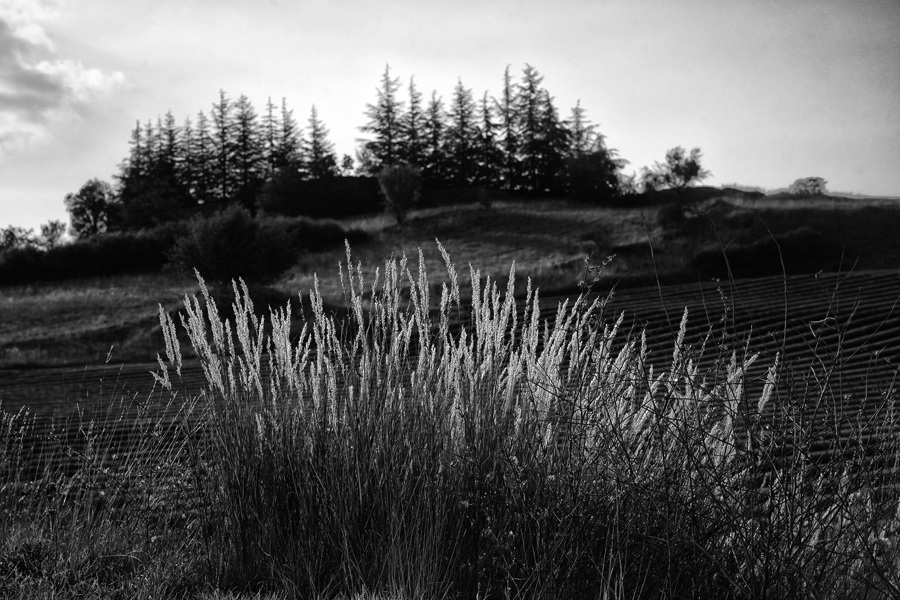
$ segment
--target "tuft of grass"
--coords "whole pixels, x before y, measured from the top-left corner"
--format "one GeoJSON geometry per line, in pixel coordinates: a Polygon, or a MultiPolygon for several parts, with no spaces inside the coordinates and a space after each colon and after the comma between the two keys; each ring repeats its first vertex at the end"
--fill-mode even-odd
{"type": "Polygon", "coordinates": [[[895,389],[882,389],[875,423],[863,423],[836,407],[843,392],[833,378],[840,363],[821,357],[820,368],[794,373],[783,355],[767,366],[760,381],[746,379],[757,358],[750,341],[711,334],[697,346],[685,342],[686,311],[669,356],[651,356],[645,335],[622,332],[623,319],[607,313],[605,300],[587,293],[561,303],[552,321],[541,320],[539,292],[527,281],[517,302],[514,265],[503,288],[470,266],[467,294],[446,250],[438,244],[447,278],[437,287],[429,281],[426,256],[392,258],[370,276],[348,251],[340,273],[348,320],[328,312],[316,279],[298,332],[290,303],[260,316],[244,283],[236,283],[228,319],[199,278],[200,295],[187,297],[180,329],[165,308],[159,311],[166,352],[156,376],[162,394],[182,372],[181,335],[187,337],[204,370],[207,386],[199,399],[154,414],[132,406],[119,418],[72,422],[42,433],[26,415],[5,415],[0,432],[2,503],[0,578],[11,594],[49,597],[109,594],[177,597],[204,592],[220,597],[401,598],[892,598],[900,586],[900,473],[895,389]]]}

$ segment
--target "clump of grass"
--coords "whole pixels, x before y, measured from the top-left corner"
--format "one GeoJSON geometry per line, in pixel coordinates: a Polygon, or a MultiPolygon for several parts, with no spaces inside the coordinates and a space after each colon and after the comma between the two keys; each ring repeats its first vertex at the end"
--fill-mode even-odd
{"type": "MultiPolygon", "coordinates": [[[[602,300],[584,295],[560,306],[552,324],[540,321],[538,292],[528,287],[523,308],[513,298],[514,268],[505,295],[473,269],[469,328],[450,330],[451,315],[464,312],[456,271],[443,249],[448,277],[436,311],[429,311],[431,290],[420,253],[417,273],[404,258],[392,260],[368,283],[349,255],[342,277],[352,323],[341,323],[325,314],[317,286],[309,295],[313,316],[298,335],[291,335],[289,310],[271,312],[268,323],[256,317],[246,288],[236,290],[235,321],[222,323],[211,298],[189,300],[184,327],[205,369],[209,385],[202,439],[196,449],[208,511],[202,517],[210,563],[217,566],[219,581],[284,588],[309,597],[377,592],[409,597],[595,597],[602,594],[642,597],[888,597],[897,590],[896,509],[896,471],[878,481],[853,450],[832,464],[820,464],[811,451],[822,442],[823,422],[806,423],[804,404],[815,391],[779,386],[777,364],[772,365],[757,397],[747,397],[743,376],[756,357],[741,347],[719,355],[715,370],[700,372],[703,347],[691,350],[684,342],[686,315],[666,369],[652,367],[644,339],[619,335],[620,319],[609,324],[602,300]]],[[[882,458],[896,456],[895,440],[888,434],[875,453],[882,458]]],[[[897,429],[894,412],[885,415],[885,427],[897,429]]]]}
{"type": "Polygon", "coordinates": [[[200,583],[198,568],[203,566],[194,547],[187,515],[196,502],[186,466],[184,441],[190,436],[182,428],[194,403],[178,407],[168,403],[154,409],[148,399],[147,403],[104,400],[104,407],[82,408],[60,421],[37,421],[24,411],[0,416],[0,596],[7,598],[144,598],[177,597],[200,583]]]}
{"type": "MultiPolygon", "coordinates": [[[[317,283],[307,298],[312,315],[293,331],[290,305],[258,317],[246,286],[235,284],[234,319],[223,319],[201,278],[201,298],[187,296],[181,324],[205,371],[207,390],[173,418],[170,412],[124,419],[122,436],[109,427],[70,424],[42,437],[48,445],[30,445],[22,416],[7,416],[0,437],[4,516],[6,539],[0,566],[13,594],[33,584],[76,595],[49,574],[69,564],[70,582],[133,596],[149,595],[167,573],[184,583],[155,591],[175,597],[200,588],[317,598],[896,598],[900,574],[897,421],[894,389],[883,390],[878,426],[863,426],[837,410],[825,413],[835,391],[829,378],[792,373],[775,360],[760,381],[744,381],[757,357],[745,346],[710,337],[697,348],[685,343],[686,312],[670,357],[651,357],[645,336],[624,333],[622,319],[606,314],[604,299],[585,294],[561,304],[551,322],[541,320],[539,293],[528,282],[523,303],[515,299],[515,269],[511,268],[505,293],[473,268],[467,303],[454,266],[441,246],[448,277],[439,289],[430,285],[421,253],[416,269],[404,257],[387,261],[370,281],[349,254],[340,274],[350,318],[344,322],[327,313],[317,283]],[[116,491],[117,500],[83,513],[93,503],[67,503],[60,489],[116,491]],[[97,556],[140,556],[111,566],[122,585],[108,582],[97,556]],[[31,462],[29,448],[50,448],[43,462],[31,462]],[[10,491],[37,482],[22,504],[10,491]]],[[[180,375],[182,363],[177,325],[163,309],[159,313],[167,350],[156,378],[165,389],[180,375]]]]}

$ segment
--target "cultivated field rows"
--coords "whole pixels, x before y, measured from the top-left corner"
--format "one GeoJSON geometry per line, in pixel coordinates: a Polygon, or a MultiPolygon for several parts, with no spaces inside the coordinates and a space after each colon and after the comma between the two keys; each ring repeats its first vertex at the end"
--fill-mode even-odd
{"type": "MultiPolygon", "coordinates": [[[[637,336],[646,328],[649,359],[658,372],[666,367],[683,314],[687,308],[687,331],[684,339],[705,369],[711,367],[724,348],[747,348],[760,356],[745,375],[746,397],[757,398],[769,367],[780,356],[780,387],[828,378],[832,397],[824,399],[829,410],[823,412],[821,402],[807,419],[824,421],[842,413],[845,426],[831,435],[840,437],[878,425],[876,409],[897,383],[900,360],[900,271],[871,271],[846,274],[827,274],[722,282],[710,281],[687,284],[617,290],[609,296],[604,315],[609,323],[625,313],[620,337],[637,336]],[[698,350],[706,343],[701,357],[698,350]]],[[[133,410],[174,418],[185,400],[199,395],[205,386],[202,367],[197,361],[185,361],[180,378],[171,373],[174,395],[156,384],[151,374],[160,370],[156,363],[0,371],[0,400],[5,411],[13,412],[26,408],[46,426],[51,417],[69,418],[81,428],[95,415],[117,415],[125,404],[133,410]]],[[[541,317],[551,321],[563,297],[541,298],[541,317]]],[[[776,394],[776,400],[791,402],[790,397],[776,394]]]]}

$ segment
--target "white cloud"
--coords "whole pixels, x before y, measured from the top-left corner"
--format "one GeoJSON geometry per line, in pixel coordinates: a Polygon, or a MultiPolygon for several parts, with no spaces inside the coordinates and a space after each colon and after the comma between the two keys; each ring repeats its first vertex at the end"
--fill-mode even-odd
{"type": "Polygon", "coordinates": [[[121,72],[105,73],[98,68],[86,67],[78,60],[59,57],[54,53],[54,45],[41,22],[57,17],[60,3],[30,2],[23,0],[5,0],[0,7],[0,153],[50,137],[54,125],[75,119],[86,106],[123,84],[125,79],[121,72]]]}

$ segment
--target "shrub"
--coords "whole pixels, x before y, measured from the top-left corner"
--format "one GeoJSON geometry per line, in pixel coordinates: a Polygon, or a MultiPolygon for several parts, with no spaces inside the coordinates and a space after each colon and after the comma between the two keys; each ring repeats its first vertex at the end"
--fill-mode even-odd
{"type": "Polygon", "coordinates": [[[822,195],[826,194],[826,180],[820,177],[806,177],[795,180],[788,188],[788,193],[792,195],[803,196],[822,195]]]}
{"type": "Polygon", "coordinates": [[[296,216],[305,216],[315,218],[343,218],[378,212],[381,204],[378,182],[373,177],[333,177],[317,180],[307,180],[301,173],[294,171],[282,171],[264,186],[259,198],[259,206],[265,212],[273,215],[296,216]]]}
{"type": "Polygon", "coordinates": [[[622,161],[615,159],[606,148],[569,158],[565,161],[569,195],[571,199],[579,202],[598,203],[605,203],[611,200],[617,199],[622,195],[620,185],[620,173],[622,166],[622,161]]]}
{"type": "Polygon", "coordinates": [[[683,190],[689,187],[695,181],[699,182],[710,176],[710,172],[702,168],[700,162],[702,155],[699,148],[693,148],[688,155],[683,147],[679,146],[668,150],[666,154],[666,160],[664,164],[656,163],[652,169],[644,166],[641,176],[641,181],[644,191],[651,192],[663,189],[670,189],[683,190]]]}
{"type": "Polygon", "coordinates": [[[403,224],[409,209],[418,202],[421,194],[422,180],[421,169],[414,166],[402,164],[384,166],[378,174],[378,181],[384,197],[384,204],[396,217],[398,224],[403,224]]]}
{"type": "Polygon", "coordinates": [[[121,274],[152,272],[160,270],[166,263],[168,253],[182,229],[177,223],[154,229],[131,232],[109,232],[42,250],[35,247],[18,248],[0,254],[0,280],[5,284],[16,284],[121,274]]]}
{"type": "Polygon", "coordinates": [[[726,251],[727,259],[719,248],[711,248],[698,252],[693,259],[694,266],[706,276],[729,277],[729,266],[734,277],[749,277],[782,274],[783,270],[790,274],[809,273],[822,270],[834,271],[839,268],[842,255],[842,245],[830,239],[821,232],[810,227],[805,226],[794,230],[748,244],[731,244],[726,251]]]}
{"type": "Polygon", "coordinates": [[[188,272],[196,270],[217,283],[226,283],[233,279],[242,278],[249,282],[262,282],[271,281],[294,263],[297,257],[297,244],[290,236],[286,228],[275,226],[262,227],[244,208],[232,206],[208,218],[197,218],[192,221],[186,234],[177,240],[169,255],[170,265],[177,270],[188,272]]]}

